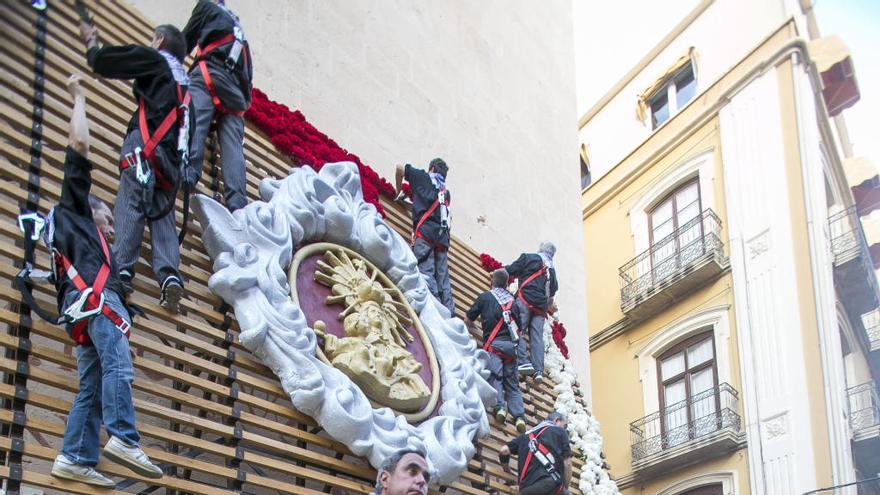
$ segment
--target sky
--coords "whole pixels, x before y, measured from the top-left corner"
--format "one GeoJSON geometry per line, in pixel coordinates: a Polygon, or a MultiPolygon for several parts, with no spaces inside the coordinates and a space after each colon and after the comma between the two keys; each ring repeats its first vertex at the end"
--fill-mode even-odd
{"type": "Polygon", "coordinates": [[[852,107],[843,112],[856,156],[868,156],[876,167],[880,167],[880,132],[878,132],[877,120],[880,109],[880,33],[880,0],[818,0],[814,7],[821,35],[837,34],[850,48],[860,92],[861,100],[852,107]]]}
{"type": "MultiPolygon", "coordinates": [[[[582,115],[600,98],[686,15],[698,4],[700,0],[614,0],[572,0],[575,19],[576,68],[578,117],[582,115]]],[[[876,122],[880,113],[880,18],[880,0],[814,0],[817,22],[822,35],[837,34],[850,48],[862,99],[844,113],[856,156],[867,156],[880,169],[880,133],[876,122]]]]}

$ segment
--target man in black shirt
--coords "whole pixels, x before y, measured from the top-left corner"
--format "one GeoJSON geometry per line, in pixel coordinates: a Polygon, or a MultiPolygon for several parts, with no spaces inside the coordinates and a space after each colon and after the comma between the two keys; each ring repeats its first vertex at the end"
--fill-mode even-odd
{"type": "Polygon", "coordinates": [[[87,62],[96,74],[109,79],[133,79],[133,91],[138,107],[130,121],[120,154],[120,184],[114,211],[115,224],[118,230],[113,250],[120,267],[120,276],[125,292],[131,291],[134,268],[139,256],[146,221],[150,224],[152,248],[152,268],[161,287],[160,306],[176,314],[183,293],[182,280],[178,270],[180,257],[173,210],[181,173],[181,162],[188,151],[189,125],[188,79],[181,62],[185,56],[185,43],[182,33],[175,26],[165,25],[157,27],[150,47],[131,45],[99,47],[96,27],[81,22],[81,36],[87,47],[87,62]]]}
{"type": "Polygon", "coordinates": [[[489,363],[490,383],[496,390],[497,401],[495,413],[496,420],[502,423],[506,420],[508,410],[514,416],[517,431],[525,432],[524,406],[517,376],[516,349],[518,338],[519,318],[513,310],[514,298],[506,289],[509,280],[508,273],[502,268],[491,273],[492,290],[481,293],[466,314],[465,324],[470,328],[474,328],[474,320],[481,318],[483,337],[483,347],[490,355],[489,363]]]}
{"type": "Polygon", "coordinates": [[[519,372],[525,374],[534,373],[534,380],[539,381],[543,380],[544,358],[544,327],[548,311],[554,306],[553,299],[558,289],[558,284],[552,260],[556,250],[552,243],[545,241],[540,244],[538,253],[523,253],[516,261],[505,267],[511,277],[519,280],[516,307],[523,325],[523,333],[528,329],[530,353],[527,355],[525,339],[521,339],[517,350],[518,354],[519,372]]]}
{"type": "Polygon", "coordinates": [[[114,231],[109,209],[104,203],[90,194],[92,165],[88,160],[89,134],[85,108],[85,97],[80,85],[80,76],[74,75],[68,80],[68,89],[75,102],[70,124],[70,144],[67,148],[60,201],[50,215],[48,238],[55,251],[55,281],[58,292],[59,311],[71,317],[66,329],[77,344],[77,364],[79,379],[79,390],[68,415],[61,452],[56,458],[51,473],[57,477],[104,487],[112,487],[116,484],[94,469],[99,459],[99,435],[102,421],[110,438],[104,449],[104,456],[148,478],[161,478],[163,474],[138,446],[140,437],[136,428],[131,393],[133,373],[128,340],[131,319],[120,295],[121,289],[114,260],[109,254],[106,238],[112,238],[114,231]]]}
{"type": "Polygon", "coordinates": [[[252,92],[252,60],[249,48],[237,16],[226,7],[224,0],[198,0],[184,31],[187,53],[198,47],[193,65],[190,70],[190,88],[194,109],[195,130],[190,146],[190,159],[185,179],[190,191],[198,181],[203,169],[205,141],[213,120],[216,116],[218,138],[221,154],[226,207],[232,212],[247,205],[244,155],[243,151],[244,131],[243,115],[250,105],[252,92]]]}
{"type": "Polygon", "coordinates": [[[570,486],[572,474],[572,454],[566,429],[568,419],[559,412],[552,412],[547,419],[528,432],[515,438],[502,447],[499,453],[501,464],[506,472],[510,472],[509,463],[511,454],[518,456],[518,481],[521,495],[559,495],[567,492],[567,487],[570,486]]]}
{"type": "Polygon", "coordinates": [[[448,168],[447,164],[441,158],[436,158],[431,161],[427,172],[408,164],[404,167],[398,166],[396,172],[396,186],[399,194],[404,179],[408,182],[412,190],[413,252],[417,260],[420,272],[426,277],[429,290],[454,315],[454,304],[448,270],[448,250],[450,242],[449,207],[451,196],[445,184],[448,168]]]}

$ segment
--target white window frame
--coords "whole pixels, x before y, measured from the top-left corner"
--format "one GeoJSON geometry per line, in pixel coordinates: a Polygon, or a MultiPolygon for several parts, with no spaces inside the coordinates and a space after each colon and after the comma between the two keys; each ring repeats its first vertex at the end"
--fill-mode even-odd
{"type": "Polygon", "coordinates": [[[705,485],[721,483],[724,495],[735,495],[739,493],[737,472],[731,471],[719,471],[701,475],[681,481],[676,482],[657,493],[657,495],[677,495],[705,485]]]}
{"type": "Polygon", "coordinates": [[[715,177],[715,161],[714,157],[715,149],[711,148],[697,154],[672,167],[670,171],[657,180],[633,205],[629,210],[631,229],[636,257],[650,247],[650,236],[649,213],[657,203],[667,197],[669,192],[693,178],[698,176],[699,190],[702,211],[708,208],[715,209],[714,181],[715,177]]]}
{"type": "Polygon", "coordinates": [[[656,130],[661,127],[697,97],[699,88],[697,77],[696,68],[692,57],[688,63],[673,74],[665,81],[663,86],[646,99],[645,103],[650,114],[649,117],[652,129],[656,130]],[[683,72],[686,68],[690,68],[693,76],[695,87],[694,96],[680,108],[678,107],[677,96],[677,89],[675,81],[676,77],[683,72]],[[666,91],[668,112],[668,117],[662,122],[654,125],[652,102],[664,91],[666,91]]]}
{"type": "Polygon", "coordinates": [[[732,344],[730,340],[729,305],[713,307],[681,318],[671,323],[659,331],[636,352],[639,369],[639,376],[643,390],[644,415],[648,415],[659,411],[660,403],[658,392],[659,388],[659,378],[657,368],[657,359],[671,346],[685,339],[711,329],[714,339],[718,384],[727,383],[733,385],[730,358],[732,344]]]}

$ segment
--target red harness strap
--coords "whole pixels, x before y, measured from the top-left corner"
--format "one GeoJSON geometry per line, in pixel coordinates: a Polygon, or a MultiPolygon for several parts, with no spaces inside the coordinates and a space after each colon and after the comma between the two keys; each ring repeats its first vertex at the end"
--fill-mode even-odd
{"type": "MultiPolygon", "coordinates": [[[[432,246],[436,251],[445,251],[447,248],[437,242],[433,242],[426,238],[421,232],[421,227],[425,222],[433,213],[439,205],[439,199],[434,201],[427,211],[422,216],[415,227],[412,240],[414,245],[416,239],[420,238],[432,246]]],[[[448,199],[446,202],[446,206],[448,206],[448,199]]],[[[440,192],[445,192],[445,190],[441,190],[440,192]]]]}
{"type": "MultiPolygon", "coordinates": [[[[206,61],[207,54],[221,46],[231,43],[235,41],[235,36],[230,33],[211,43],[203,48],[199,46],[196,51],[195,58],[198,62],[199,68],[208,90],[212,97],[212,102],[218,112],[238,116],[243,116],[245,111],[231,111],[225,107],[219,97],[218,97],[209,72],[206,61]]],[[[242,54],[244,58],[244,63],[248,64],[247,55],[247,50],[242,50],[242,54]]]]}
{"type": "MultiPolygon", "coordinates": [[[[103,290],[110,273],[109,258],[109,250],[104,237],[98,230],[98,234],[105,259],[91,287],[92,291],[86,300],[84,310],[92,310],[101,305],[101,310],[101,314],[109,319],[128,338],[130,334],[130,323],[105,304],[101,304],[103,290]]],[[[56,266],[62,267],[68,277],[80,293],[84,293],[89,287],[69,259],[56,250],[55,255],[56,266]]],[[[75,322],[72,332],[72,337],[78,345],[92,345],[87,330],[90,318],[84,318],[75,322]]]]}
{"type": "Polygon", "coordinates": [[[523,291],[524,287],[538,277],[547,272],[547,267],[543,266],[542,268],[529,276],[519,287],[517,294],[518,296],[526,306],[530,312],[536,315],[543,316],[547,316],[547,311],[536,307],[527,302],[523,295],[523,291]]]}
{"type": "Polygon", "coordinates": [[[501,305],[502,315],[493,329],[483,346],[483,350],[491,353],[497,356],[505,363],[513,362],[514,358],[506,355],[490,346],[497,336],[504,322],[503,312],[509,311],[513,303],[513,298],[507,304],[501,305]]]}
{"type": "MultiPolygon", "coordinates": [[[[519,482],[521,485],[527,472],[530,464],[533,458],[533,453],[530,449],[524,463],[522,471],[520,473],[519,482]]],[[[546,425],[537,435],[532,432],[529,433],[529,441],[536,440],[550,427],[546,425]]],[[[549,451],[542,443],[538,442],[538,448],[540,452],[546,455],[549,451]]]]}
{"type": "MultiPolygon", "coordinates": [[[[142,154],[153,165],[152,169],[156,176],[156,187],[166,190],[174,190],[174,185],[167,180],[155,165],[155,152],[156,148],[166,135],[180,118],[181,106],[188,106],[190,101],[190,95],[189,91],[183,92],[180,85],[177,85],[178,106],[171,110],[166,116],[152,135],[149,134],[149,130],[146,118],[145,103],[143,98],[140,99],[138,112],[139,116],[139,127],[143,143],[142,154]]],[[[120,163],[120,170],[125,170],[131,165],[127,160],[123,159],[120,163]]]]}

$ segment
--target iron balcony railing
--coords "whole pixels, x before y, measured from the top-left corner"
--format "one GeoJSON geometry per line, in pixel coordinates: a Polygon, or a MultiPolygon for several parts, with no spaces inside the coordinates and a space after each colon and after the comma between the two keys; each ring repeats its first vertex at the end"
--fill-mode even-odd
{"type": "Polygon", "coordinates": [[[880,350],[880,307],[868,313],[862,315],[862,322],[866,332],[870,351],[875,351],[880,350]]]}
{"type": "Polygon", "coordinates": [[[867,254],[868,250],[867,245],[859,218],[858,210],[856,206],[852,206],[830,216],[828,220],[829,225],[831,249],[836,264],[846,260],[851,259],[860,254],[867,254]]]}
{"type": "Polygon", "coordinates": [[[872,381],[849,388],[847,391],[849,408],[849,421],[853,432],[858,432],[862,430],[880,425],[880,401],[875,383],[872,381]]]}
{"type": "Polygon", "coordinates": [[[710,209],[706,209],[698,216],[681,226],[669,235],[659,241],[655,240],[650,248],[640,254],[620,268],[621,292],[621,303],[625,310],[648,293],[672,282],[683,272],[701,260],[713,257],[723,258],[723,244],[720,238],[721,222],[717,215],[710,209]]]}
{"type": "Polygon", "coordinates": [[[683,445],[691,441],[726,429],[738,433],[741,428],[741,419],[738,413],[738,392],[726,382],[716,387],[703,391],[686,400],[669,406],[662,410],[630,423],[632,459],[633,463],[668,449],[683,445]]]}

